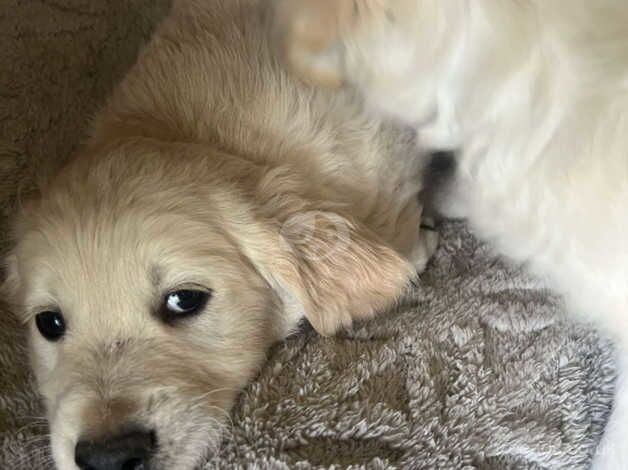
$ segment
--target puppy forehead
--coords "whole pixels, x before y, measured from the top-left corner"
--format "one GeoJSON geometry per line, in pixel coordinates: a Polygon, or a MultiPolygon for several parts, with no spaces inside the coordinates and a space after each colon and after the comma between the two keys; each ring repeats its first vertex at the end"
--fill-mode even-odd
{"type": "Polygon", "coordinates": [[[25,285],[25,304],[45,306],[61,300],[79,302],[86,300],[86,295],[97,295],[100,299],[106,294],[119,298],[147,297],[160,289],[166,289],[186,282],[204,284],[210,282],[210,277],[233,271],[235,266],[229,260],[236,258],[234,249],[215,231],[205,224],[195,224],[188,221],[176,224],[145,224],[119,221],[114,225],[94,230],[76,225],[72,227],[53,227],[50,231],[45,227],[25,236],[18,252],[20,263],[20,275],[25,285]]]}

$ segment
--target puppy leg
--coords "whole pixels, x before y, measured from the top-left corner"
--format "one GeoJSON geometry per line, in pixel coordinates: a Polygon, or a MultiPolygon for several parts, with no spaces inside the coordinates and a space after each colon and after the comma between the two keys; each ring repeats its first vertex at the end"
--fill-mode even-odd
{"type": "Polygon", "coordinates": [[[592,470],[624,470],[628,469],[628,341],[624,341],[621,345],[621,350],[618,357],[618,376],[612,413],[606,428],[602,439],[596,451],[593,461],[592,470]]]}
{"type": "Polygon", "coordinates": [[[418,242],[415,246],[410,258],[418,273],[424,272],[427,264],[436,251],[439,241],[439,235],[436,230],[434,220],[428,217],[424,217],[421,224],[418,242]]]}
{"type": "Polygon", "coordinates": [[[436,250],[439,242],[439,236],[436,230],[434,221],[431,217],[423,215],[423,207],[418,198],[413,198],[398,215],[397,223],[394,226],[394,234],[391,238],[391,242],[395,249],[405,257],[414,267],[417,273],[423,272],[427,264],[436,250]]]}

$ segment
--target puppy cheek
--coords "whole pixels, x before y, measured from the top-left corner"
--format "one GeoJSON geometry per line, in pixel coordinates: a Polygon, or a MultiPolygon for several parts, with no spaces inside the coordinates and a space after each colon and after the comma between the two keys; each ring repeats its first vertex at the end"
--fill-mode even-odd
{"type": "Polygon", "coordinates": [[[31,329],[28,340],[29,358],[30,366],[34,374],[40,394],[44,399],[47,409],[51,406],[55,398],[54,385],[57,381],[58,377],[56,372],[58,361],[58,352],[55,345],[53,345],[44,340],[38,333],[35,326],[31,324],[31,329]]]}
{"type": "Polygon", "coordinates": [[[198,396],[182,394],[169,394],[168,398],[153,409],[149,411],[144,422],[149,428],[157,430],[158,452],[155,456],[155,461],[160,463],[158,468],[197,468],[203,456],[212,454],[218,450],[223,437],[228,431],[228,412],[236,396],[233,392],[231,399],[222,399],[220,404],[212,399],[214,394],[209,393],[203,403],[198,402],[198,396]]]}

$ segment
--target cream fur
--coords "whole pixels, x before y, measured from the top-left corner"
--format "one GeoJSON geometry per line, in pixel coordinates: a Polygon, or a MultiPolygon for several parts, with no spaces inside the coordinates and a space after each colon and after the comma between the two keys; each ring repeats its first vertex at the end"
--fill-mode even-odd
{"type": "MultiPolygon", "coordinates": [[[[480,235],[494,243],[505,255],[528,265],[533,272],[548,279],[566,298],[570,311],[613,335],[624,354],[628,353],[628,56],[628,4],[621,0],[560,0],[556,1],[472,0],[340,0],[336,3],[296,0],[288,6],[280,1],[277,15],[286,58],[296,72],[306,76],[309,81],[331,84],[347,83],[358,87],[373,108],[417,126],[424,145],[440,148],[461,148],[456,177],[439,208],[447,215],[466,218],[480,235]],[[312,15],[307,13],[324,7],[327,11],[312,15]]],[[[606,470],[628,468],[628,368],[621,359],[615,409],[593,467],[606,470]]]]}
{"type": "Polygon", "coordinates": [[[133,424],[155,430],[160,450],[150,464],[151,470],[191,469],[219,443],[228,412],[238,392],[257,371],[270,344],[290,334],[304,315],[322,334],[330,334],[356,317],[367,317],[391,304],[436,246],[432,232],[419,238],[421,153],[415,149],[414,134],[364,112],[355,97],[317,91],[290,78],[279,65],[269,46],[268,10],[257,0],[180,0],[97,118],[87,145],[42,192],[41,197],[25,205],[15,228],[16,246],[9,257],[7,286],[29,329],[33,367],[49,414],[53,455],[59,470],[75,470],[74,447],[79,439],[104,439],[133,424]],[[167,292],[195,284],[214,290],[213,298],[201,315],[167,326],[152,314],[167,292]],[[57,343],[46,342],[33,323],[38,312],[58,308],[67,320],[67,334],[57,343]]]}

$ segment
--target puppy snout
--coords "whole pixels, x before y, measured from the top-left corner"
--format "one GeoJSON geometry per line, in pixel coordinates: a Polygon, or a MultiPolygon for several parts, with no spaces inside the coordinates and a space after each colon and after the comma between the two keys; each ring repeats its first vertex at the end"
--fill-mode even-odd
{"type": "Polygon", "coordinates": [[[75,462],[81,470],[149,470],[149,461],[156,448],[155,432],[140,430],[135,430],[104,439],[94,440],[83,439],[78,442],[75,448],[75,462]]]}

